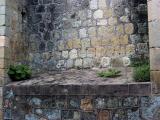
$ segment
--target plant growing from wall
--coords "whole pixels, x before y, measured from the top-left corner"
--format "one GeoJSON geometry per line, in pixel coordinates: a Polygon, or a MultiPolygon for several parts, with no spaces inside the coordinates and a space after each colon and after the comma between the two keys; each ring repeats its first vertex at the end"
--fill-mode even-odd
{"type": "Polygon", "coordinates": [[[14,81],[26,80],[27,79],[31,78],[32,71],[31,70],[27,65],[11,65],[9,68],[8,73],[9,77],[14,81]]]}
{"type": "Polygon", "coordinates": [[[114,69],[110,69],[106,71],[102,71],[97,73],[98,77],[110,78],[114,78],[120,76],[122,75],[120,75],[121,71],[114,69]]]}
{"type": "Polygon", "coordinates": [[[150,81],[150,69],[149,64],[144,64],[137,67],[134,67],[133,77],[136,82],[146,82],[150,81]]]}

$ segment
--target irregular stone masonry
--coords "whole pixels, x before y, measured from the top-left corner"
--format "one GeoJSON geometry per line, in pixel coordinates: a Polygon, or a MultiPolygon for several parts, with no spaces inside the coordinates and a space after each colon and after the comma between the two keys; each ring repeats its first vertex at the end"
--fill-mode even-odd
{"type": "Polygon", "coordinates": [[[102,57],[117,58],[121,58],[125,56],[130,57],[148,57],[148,37],[147,10],[147,0],[142,1],[132,0],[131,1],[125,0],[71,0],[48,0],[42,1],[34,0],[30,0],[24,8],[26,9],[25,17],[22,19],[28,23],[25,23],[26,39],[29,43],[29,62],[32,67],[35,71],[44,70],[58,70],[70,68],[75,67],[86,68],[95,66],[99,65],[102,57]],[[93,62],[89,65],[85,63],[89,63],[88,60],[93,62]],[[47,55],[45,58],[43,54],[47,55]],[[65,62],[59,62],[63,60],[65,62]],[[57,68],[56,66],[62,66],[57,68]],[[58,64],[63,63],[60,65],[58,64]]]}
{"type": "Polygon", "coordinates": [[[79,85],[80,86],[75,85],[57,86],[51,85],[51,87],[47,86],[22,86],[18,84],[13,86],[8,86],[4,88],[4,105],[3,103],[4,111],[4,120],[144,120],[142,119],[151,120],[158,120],[159,116],[160,108],[159,110],[160,102],[160,97],[156,96],[150,97],[151,90],[150,87],[150,84],[130,84],[129,87],[122,85],[115,85],[114,87],[110,85],[103,86],[99,86],[79,85]],[[129,88],[130,94],[127,94],[129,88]],[[73,95],[70,91],[74,92],[73,95]],[[55,91],[56,86],[58,87],[55,91]],[[135,89],[137,89],[136,94],[135,89]],[[93,93],[96,92],[96,94],[93,93]]]}

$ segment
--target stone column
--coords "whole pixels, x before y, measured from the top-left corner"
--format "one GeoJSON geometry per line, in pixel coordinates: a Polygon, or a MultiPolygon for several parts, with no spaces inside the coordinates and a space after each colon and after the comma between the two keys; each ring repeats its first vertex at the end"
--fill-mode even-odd
{"type": "Polygon", "coordinates": [[[8,82],[7,73],[7,65],[8,67],[7,63],[8,65],[9,56],[8,51],[9,53],[9,39],[7,33],[8,35],[7,31],[8,25],[9,27],[9,22],[7,20],[7,9],[6,0],[0,0],[0,119],[2,120],[3,118],[2,119],[3,113],[2,115],[3,111],[2,108],[4,107],[2,106],[3,100],[3,86],[8,82]]]}
{"type": "Polygon", "coordinates": [[[159,16],[160,8],[160,0],[148,0],[148,13],[149,29],[149,35],[150,51],[150,59],[151,75],[151,79],[153,82],[155,90],[154,92],[156,93],[160,93],[160,14],[159,16]]]}

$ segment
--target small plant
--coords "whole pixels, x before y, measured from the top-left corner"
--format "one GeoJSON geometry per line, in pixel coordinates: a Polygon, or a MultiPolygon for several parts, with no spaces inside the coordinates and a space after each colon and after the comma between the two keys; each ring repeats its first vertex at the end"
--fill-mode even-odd
{"type": "Polygon", "coordinates": [[[99,72],[96,74],[100,77],[109,78],[114,78],[122,75],[119,74],[122,72],[115,69],[110,69],[106,71],[99,72]]]}
{"type": "Polygon", "coordinates": [[[14,81],[16,81],[25,80],[30,78],[32,73],[30,68],[26,65],[14,65],[16,66],[12,65],[11,65],[8,71],[8,74],[10,78],[14,81]]]}
{"type": "Polygon", "coordinates": [[[150,69],[149,64],[144,64],[138,67],[136,67],[134,68],[133,77],[136,82],[146,82],[150,81],[150,69]]]}

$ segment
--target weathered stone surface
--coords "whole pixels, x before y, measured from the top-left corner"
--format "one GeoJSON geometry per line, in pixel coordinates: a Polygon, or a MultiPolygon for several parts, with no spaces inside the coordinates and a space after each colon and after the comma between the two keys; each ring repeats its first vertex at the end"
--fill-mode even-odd
{"type": "Polygon", "coordinates": [[[91,68],[93,65],[94,67],[93,63],[93,59],[91,58],[84,58],[83,61],[83,68],[91,68]]]}
{"type": "Polygon", "coordinates": [[[106,110],[102,111],[101,110],[98,114],[98,119],[96,120],[109,120],[110,119],[109,114],[110,113],[106,110]]]}
{"type": "Polygon", "coordinates": [[[75,49],[74,49],[70,51],[69,54],[70,59],[76,59],[78,56],[77,50],[75,49]]]}
{"type": "Polygon", "coordinates": [[[91,0],[90,3],[90,9],[97,9],[98,7],[98,0],[91,0]]]}
{"type": "Polygon", "coordinates": [[[93,15],[94,19],[103,18],[103,11],[99,9],[100,10],[96,10],[93,15]]]}
{"type": "MultiPolygon", "coordinates": [[[[26,42],[29,38],[28,45],[29,49],[30,49],[29,53],[34,54],[40,53],[41,54],[54,51],[60,52],[61,55],[59,56],[54,55],[52,59],[45,57],[37,59],[33,57],[29,64],[36,67],[39,69],[38,65],[34,65],[37,60],[42,62],[37,62],[40,64],[47,63],[45,68],[51,68],[51,63],[55,69],[58,61],[64,60],[67,68],[67,61],[71,61],[71,67],[73,62],[75,63],[75,59],[86,59],[82,67],[85,68],[92,65],[88,65],[88,60],[91,59],[100,62],[101,57],[108,56],[112,58],[119,56],[122,57],[134,54],[136,57],[140,55],[149,56],[145,48],[147,48],[148,41],[147,37],[143,37],[148,35],[146,31],[147,26],[146,2],[126,1],[120,1],[92,0],[88,1],[83,0],[79,1],[73,0],[66,2],[62,0],[58,0],[52,1],[53,0],[42,1],[44,0],[37,1],[39,0],[31,1],[23,4],[23,9],[27,4],[28,12],[24,8],[23,13],[24,14],[23,23],[23,29],[26,33],[24,36],[26,42]],[[144,41],[146,44],[140,44],[144,41]],[[145,8],[145,10],[141,9],[145,8]],[[134,32],[134,36],[132,35],[134,32]],[[135,49],[138,48],[138,50],[135,49]]],[[[17,15],[21,13],[16,11],[13,16],[11,20],[13,24],[11,28],[17,32],[17,26],[21,26],[16,23],[16,20],[20,20],[20,24],[22,19],[17,15]]],[[[4,31],[9,31],[2,27],[2,34],[5,35],[4,31]]],[[[22,39],[17,37],[13,39],[21,39],[23,42],[23,37],[22,39]]],[[[18,8],[15,4],[13,8],[18,8]]],[[[97,67],[98,64],[93,65],[97,67]]],[[[25,43],[21,43],[22,45],[25,43]]]]}
{"type": "Polygon", "coordinates": [[[67,59],[69,55],[68,51],[62,51],[62,57],[66,59],[67,59]]]}
{"type": "Polygon", "coordinates": [[[81,100],[81,109],[87,112],[88,111],[92,111],[93,109],[92,100],[89,98],[85,98],[81,100]]]}
{"type": "Polygon", "coordinates": [[[132,34],[134,31],[134,25],[131,23],[127,24],[125,24],[125,33],[128,34],[132,34]]]}
{"type": "Polygon", "coordinates": [[[160,64],[159,63],[160,57],[159,53],[160,55],[160,49],[158,48],[154,48],[150,49],[150,66],[151,68],[149,69],[154,70],[160,70],[160,64]]]}
{"type": "Polygon", "coordinates": [[[89,37],[93,38],[91,37],[96,37],[97,34],[96,27],[91,27],[87,29],[89,30],[88,31],[89,37]]]}
{"type": "Polygon", "coordinates": [[[82,50],[86,50],[85,49],[90,47],[91,45],[90,39],[83,39],[81,40],[82,50]]]}
{"type": "Polygon", "coordinates": [[[111,17],[110,19],[109,17],[108,24],[111,25],[116,25],[117,23],[118,22],[116,17],[111,17]]]}
{"type": "Polygon", "coordinates": [[[83,29],[80,29],[79,32],[80,38],[86,38],[87,36],[87,31],[84,27],[83,29]]]}
{"type": "Polygon", "coordinates": [[[102,20],[97,20],[97,25],[103,26],[107,25],[107,20],[105,19],[100,19],[102,20]]]}
{"type": "Polygon", "coordinates": [[[77,67],[81,68],[83,63],[82,59],[76,59],[75,62],[75,67],[77,67]]]}
{"type": "Polygon", "coordinates": [[[72,68],[74,65],[74,63],[72,59],[68,59],[66,65],[67,63],[67,68],[72,68]]]}

